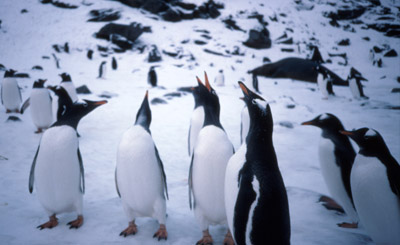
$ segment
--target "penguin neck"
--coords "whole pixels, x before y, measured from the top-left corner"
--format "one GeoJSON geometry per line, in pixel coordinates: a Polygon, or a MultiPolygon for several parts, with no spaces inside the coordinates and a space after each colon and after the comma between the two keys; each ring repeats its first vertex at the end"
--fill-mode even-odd
{"type": "Polygon", "coordinates": [[[218,127],[222,129],[223,129],[222,124],[221,126],[219,115],[220,117],[220,111],[218,106],[218,108],[211,105],[205,105],[203,106],[204,110],[204,123],[203,127],[205,127],[211,125],[218,127]]]}
{"type": "Polygon", "coordinates": [[[73,116],[63,115],[60,120],[59,118],[51,127],[58,126],[69,126],[77,130],[77,127],[82,117],[80,116],[73,116]]]}

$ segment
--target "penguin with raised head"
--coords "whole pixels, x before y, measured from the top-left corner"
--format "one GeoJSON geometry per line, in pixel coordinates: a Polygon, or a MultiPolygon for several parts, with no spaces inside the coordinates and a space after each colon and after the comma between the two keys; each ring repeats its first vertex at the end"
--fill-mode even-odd
{"type": "Polygon", "coordinates": [[[157,85],[157,75],[155,69],[156,66],[151,66],[148,73],[148,85],[149,83],[152,87],[156,87],[157,85]]]}
{"type": "Polygon", "coordinates": [[[76,89],[72,81],[71,76],[67,73],[63,73],[59,75],[62,79],[60,86],[62,86],[68,93],[72,101],[73,102],[74,102],[78,101],[78,97],[76,91],[76,89]]]}
{"type": "Polygon", "coordinates": [[[361,222],[375,243],[380,244],[400,244],[400,165],[391,154],[381,135],[376,130],[369,128],[359,128],[361,129],[350,131],[341,131],[342,134],[347,135],[359,145],[359,151],[356,156],[351,173],[351,186],[354,203],[361,222]]]}
{"type": "Polygon", "coordinates": [[[197,139],[198,134],[202,127],[203,127],[204,121],[204,96],[201,95],[202,90],[199,85],[195,87],[192,87],[192,93],[194,98],[195,106],[194,104],[194,109],[192,113],[189,130],[188,139],[188,152],[189,156],[191,156],[193,152],[193,148],[197,139]]]}
{"type": "Polygon", "coordinates": [[[37,196],[40,202],[49,216],[49,221],[38,226],[39,229],[52,228],[58,225],[57,214],[75,211],[78,215],[77,219],[67,223],[72,228],[79,228],[83,223],[83,195],[85,190],[84,173],[82,158],[79,148],[79,143],[76,130],[78,124],[81,119],[90,112],[99,106],[104,104],[108,101],[94,101],[84,100],[86,103],[75,103],[50,128],[46,130],[42,136],[30,170],[29,183],[29,192],[32,194],[34,183],[37,191],[37,196]]]}
{"type": "Polygon", "coordinates": [[[322,94],[322,99],[328,99],[329,94],[330,95],[334,95],[332,82],[330,76],[325,68],[319,65],[318,64],[315,68],[318,73],[317,80],[318,87],[322,94]]]}
{"type": "Polygon", "coordinates": [[[349,76],[348,77],[349,87],[354,98],[358,100],[361,99],[368,99],[368,97],[364,95],[363,88],[361,81],[368,81],[367,79],[363,77],[361,73],[352,67],[350,70],[349,76]]]}
{"type": "Polygon", "coordinates": [[[45,129],[47,129],[53,123],[52,100],[50,93],[47,88],[43,87],[46,80],[42,79],[38,79],[38,80],[34,82],[32,90],[30,96],[24,103],[21,109],[21,115],[30,104],[31,117],[33,122],[37,128],[37,131],[34,133],[41,133],[45,129]]]}
{"type": "MultiPolygon", "coordinates": [[[[241,128],[240,126],[241,144],[243,144],[244,143],[248,134],[250,123],[249,111],[248,110],[247,105],[245,105],[242,110],[241,113],[241,128]]],[[[264,100],[262,97],[255,93],[253,93],[255,98],[264,101],[264,100]]],[[[241,99],[245,102],[244,97],[239,98],[241,99]]]]}
{"type": "Polygon", "coordinates": [[[225,201],[228,223],[233,235],[236,244],[290,244],[290,238],[291,234],[290,225],[290,218],[287,194],[285,187],[279,168],[272,138],[273,128],[273,122],[271,110],[268,104],[261,98],[251,91],[242,83],[242,82],[238,82],[243,92],[245,102],[249,111],[250,121],[250,127],[248,135],[245,141],[240,148],[230,159],[226,170],[225,185],[225,201]]]}
{"type": "Polygon", "coordinates": [[[99,73],[97,78],[102,78],[104,79],[106,75],[106,69],[107,71],[106,65],[107,61],[102,61],[99,67],[99,73]]]}
{"type": "Polygon", "coordinates": [[[311,125],[320,128],[322,131],[319,143],[319,158],[321,171],[330,194],[337,203],[342,206],[345,212],[350,219],[351,223],[345,222],[337,225],[344,228],[357,228],[359,219],[356,210],[354,206],[350,182],[350,176],[356,153],[348,137],[340,133],[344,128],[340,120],[335,115],[328,113],[324,113],[309,121],[303,122],[302,125],[311,125]]]}
{"type": "Polygon", "coordinates": [[[215,85],[218,86],[223,86],[225,85],[225,81],[223,71],[224,70],[220,69],[217,75],[214,80],[215,85]]]}
{"type": "MultiPolygon", "coordinates": [[[[202,96],[204,101],[204,123],[202,128],[198,134],[194,147],[189,172],[189,200],[190,208],[194,210],[194,214],[198,221],[203,232],[203,237],[196,244],[212,244],[213,240],[209,232],[209,225],[226,224],[226,218],[224,198],[224,185],[226,166],[229,159],[234,153],[234,148],[223,128],[220,122],[220,108],[219,99],[215,91],[210,85],[206,73],[205,75],[206,82],[205,85],[197,78],[200,91],[200,96],[202,96]]],[[[233,244],[233,240],[229,228],[224,240],[224,244],[233,244]]]]}
{"type": "Polygon", "coordinates": [[[10,70],[6,70],[1,86],[1,101],[4,106],[6,110],[6,113],[9,113],[14,112],[19,113],[20,105],[22,102],[21,92],[16,79],[14,76],[16,72],[15,70],[9,69],[10,70]]]}
{"type": "Polygon", "coordinates": [[[137,231],[137,227],[134,220],[139,217],[151,217],[157,219],[160,225],[158,230],[154,235],[158,240],[167,239],[167,232],[165,224],[166,214],[166,199],[168,195],[166,180],[163,164],[161,160],[156,146],[152,138],[150,130],[151,116],[151,112],[148,100],[148,93],[147,90],[144,99],[136,116],[136,122],[124,133],[120,142],[117,154],[116,179],[117,191],[122,200],[123,208],[129,220],[129,226],[119,234],[121,236],[134,235],[137,231]]]}

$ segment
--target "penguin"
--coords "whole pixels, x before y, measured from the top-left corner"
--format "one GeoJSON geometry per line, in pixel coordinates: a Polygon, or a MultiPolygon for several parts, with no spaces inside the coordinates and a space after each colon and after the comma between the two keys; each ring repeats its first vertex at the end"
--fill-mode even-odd
{"type": "MultiPolygon", "coordinates": [[[[249,112],[247,106],[248,105],[245,105],[242,110],[241,113],[241,121],[240,134],[241,136],[240,141],[242,145],[245,141],[248,134],[250,123],[250,119],[249,112]]],[[[256,93],[253,93],[253,94],[255,98],[260,100],[265,101],[261,96],[256,93]]],[[[239,98],[245,102],[244,97],[239,98]]]]}
{"type": "Polygon", "coordinates": [[[70,53],[68,52],[70,51],[68,42],[67,41],[64,45],[64,50],[66,53],[70,53]]]}
{"type": "Polygon", "coordinates": [[[322,174],[329,192],[337,203],[342,206],[345,212],[348,216],[351,222],[345,222],[338,224],[339,227],[348,228],[357,228],[359,220],[356,210],[354,206],[350,181],[350,176],[356,153],[348,137],[340,133],[340,130],[345,130],[341,122],[335,115],[328,113],[324,113],[309,121],[303,122],[302,125],[311,125],[320,128],[322,131],[319,144],[319,160],[322,174]]]}
{"type": "MultiPolygon", "coordinates": [[[[188,182],[189,186],[189,207],[194,210],[195,216],[199,223],[203,233],[203,238],[196,243],[199,244],[212,244],[213,240],[209,232],[209,225],[226,224],[226,217],[224,199],[224,183],[226,166],[229,159],[234,153],[234,148],[223,128],[220,122],[220,108],[219,99],[215,91],[210,85],[207,76],[205,86],[197,76],[200,93],[204,100],[204,123],[202,128],[198,134],[191,159],[188,182]]],[[[229,228],[224,240],[224,244],[234,244],[229,228]]]]}
{"type": "Polygon", "coordinates": [[[71,228],[79,228],[83,223],[82,203],[85,190],[84,171],[76,129],[79,122],[84,116],[99,106],[108,102],[106,101],[94,101],[84,100],[86,103],[74,103],[68,111],[48,129],[43,133],[37,150],[32,163],[29,179],[29,192],[32,193],[34,185],[35,184],[38,199],[49,216],[49,221],[38,226],[39,229],[52,228],[58,225],[57,214],[75,211],[78,215],[77,219],[67,223],[71,228]]]}
{"type": "Polygon", "coordinates": [[[200,86],[196,86],[191,88],[195,103],[193,112],[192,113],[190,124],[188,138],[188,152],[189,156],[191,156],[193,152],[193,148],[197,139],[198,134],[202,127],[203,127],[204,121],[204,96],[201,96],[201,92],[202,90],[200,86]]]}
{"type": "Polygon", "coordinates": [[[76,89],[72,81],[71,76],[67,73],[63,73],[58,75],[61,76],[62,80],[60,84],[68,93],[72,101],[73,102],[74,102],[78,101],[78,97],[76,91],[76,89]]]}
{"type": "Polygon", "coordinates": [[[47,88],[43,87],[46,80],[42,79],[38,79],[38,80],[34,82],[32,90],[30,96],[24,103],[21,110],[21,115],[30,104],[31,108],[31,117],[33,122],[37,128],[37,131],[34,133],[39,133],[43,132],[43,130],[48,128],[53,122],[52,101],[52,97],[51,99],[50,93],[47,88]]]}
{"type": "Polygon", "coordinates": [[[232,232],[234,238],[235,244],[290,244],[290,238],[291,234],[290,225],[290,218],[287,194],[283,180],[279,168],[272,138],[273,128],[273,120],[271,110],[268,104],[251,91],[241,82],[238,82],[244,94],[244,99],[248,109],[250,118],[250,126],[249,133],[245,141],[240,148],[230,159],[226,170],[225,183],[225,202],[229,227],[232,232]]]}
{"type": "Polygon", "coordinates": [[[222,68],[217,75],[214,80],[214,82],[216,85],[217,86],[224,86],[224,76],[222,68]]]}
{"type": "Polygon", "coordinates": [[[91,60],[92,60],[94,51],[91,49],[90,48],[87,52],[87,58],[91,60]]]}
{"type": "Polygon", "coordinates": [[[256,74],[254,72],[252,75],[252,82],[254,90],[258,93],[260,93],[258,86],[258,79],[256,74]]]}
{"type": "Polygon", "coordinates": [[[156,87],[157,85],[157,75],[155,71],[155,66],[151,66],[148,73],[148,85],[149,83],[152,87],[156,87]]]}
{"type": "Polygon", "coordinates": [[[319,64],[324,63],[325,63],[319,50],[317,46],[312,46],[313,52],[311,60],[319,64]]]}
{"type": "Polygon", "coordinates": [[[106,61],[102,61],[99,67],[99,74],[97,78],[103,78],[104,80],[106,73],[106,63],[107,63],[106,61]]]}
{"type": "Polygon", "coordinates": [[[15,70],[10,69],[5,72],[1,87],[1,101],[5,108],[7,113],[15,112],[18,113],[20,112],[19,108],[22,101],[21,93],[16,79],[14,76],[16,72],[15,70]]]}
{"type": "Polygon", "coordinates": [[[317,65],[316,68],[315,68],[318,73],[317,80],[318,87],[322,94],[322,99],[328,99],[329,94],[330,95],[334,95],[332,83],[331,78],[326,69],[319,65],[317,65]]]}
{"type": "Polygon", "coordinates": [[[368,81],[368,80],[361,75],[361,73],[352,67],[350,70],[350,72],[347,79],[349,83],[349,87],[354,99],[358,100],[361,99],[368,99],[368,97],[364,95],[363,88],[362,83],[361,85],[361,80],[368,81]]]}
{"type": "Polygon", "coordinates": [[[112,57],[112,68],[113,70],[117,70],[117,66],[118,68],[117,63],[117,62],[115,58],[116,57],[112,57]]]}
{"type": "Polygon", "coordinates": [[[341,133],[348,136],[357,143],[359,147],[359,151],[355,159],[351,174],[351,184],[354,203],[361,222],[374,242],[378,244],[400,244],[400,165],[391,154],[381,135],[376,130],[369,128],[359,128],[361,129],[350,131],[341,131],[341,133]]]}
{"type": "Polygon", "coordinates": [[[121,198],[122,202],[123,208],[129,220],[129,226],[119,234],[121,236],[134,235],[137,231],[137,227],[134,220],[138,217],[151,217],[157,219],[160,225],[158,231],[153,235],[159,240],[163,239],[167,240],[167,232],[165,223],[166,215],[166,197],[168,200],[168,193],[164,168],[157,149],[150,132],[151,114],[148,98],[148,92],[147,90],[144,99],[136,116],[136,122],[124,133],[120,142],[117,154],[116,179],[117,191],[121,198]]]}

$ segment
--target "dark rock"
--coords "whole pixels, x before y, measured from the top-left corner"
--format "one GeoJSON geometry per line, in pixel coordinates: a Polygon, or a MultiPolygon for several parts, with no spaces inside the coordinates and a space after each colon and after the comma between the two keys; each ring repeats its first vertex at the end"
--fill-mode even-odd
{"type": "Polygon", "coordinates": [[[367,27],[375,30],[380,32],[384,32],[386,36],[388,36],[400,38],[400,26],[399,24],[383,23],[376,23],[372,24],[368,24],[367,27]]]}
{"type": "Polygon", "coordinates": [[[42,56],[42,59],[50,59],[50,57],[48,56],[42,56]]]}
{"type": "Polygon", "coordinates": [[[288,38],[288,39],[277,42],[279,44],[293,44],[293,38],[288,38]]]}
{"type": "Polygon", "coordinates": [[[6,67],[2,64],[0,64],[0,71],[5,71],[6,69],[6,67]]]}
{"type": "Polygon", "coordinates": [[[27,13],[28,13],[28,10],[26,9],[22,9],[20,13],[22,14],[27,13]]]}
{"type": "Polygon", "coordinates": [[[279,122],[279,125],[283,127],[289,128],[290,129],[294,128],[293,123],[292,123],[289,121],[283,121],[279,122]]]}
{"type": "Polygon", "coordinates": [[[12,77],[23,78],[30,78],[30,75],[27,73],[17,73],[12,77]]]}
{"type": "Polygon", "coordinates": [[[391,91],[391,93],[400,93],[400,88],[393,88],[391,91]]]}
{"type": "MultiPolygon", "coordinates": [[[[175,10],[171,8],[165,12],[161,14],[161,17],[166,21],[174,22],[178,22],[182,20],[181,14],[175,10]]],[[[188,18],[188,16],[185,17],[188,18]]]]}
{"type": "Polygon", "coordinates": [[[244,45],[251,48],[260,49],[266,49],[271,47],[271,39],[270,39],[268,30],[265,28],[264,28],[260,31],[253,29],[251,29],[249,33],[249,37],[247,41],[243,42],[244,45]]]}
{"type": "Polygon", "coordinates": [[[37,65],[35,66],[34,67],[33,65],[32,70],[43,70],[43,68],[41,66],[37,65]]]}
{"type": "Polygon", "coordinates": [[[337,12],[333,12],[325,13],[324,16],[326,17],[333,18],[337,20],[348,20],[357,18],[364,14],[364,13],[366,9],[363,7],[360,6],[354,9],[338,9],[337,12]]]}
{"type": "Polygon", "coordinates": [[[152,45],[152,49],[149,53],[148,57],[148,61],[149,63],[153,62],[157,62],[162,60],[162,58],[160,52],[159,53],[158,49],[156,45],[152,45]]]}
{"type": "Polygon", "coordinates": [[[379,53],[383,52],[384,49],[376,46],[372,46],[374,47],[372,48],[375,53],[379,53]]]}
{"type": "Polygon", "coordinates": [[[365,39],[363,40],[370,41],[370,38],[367,36],[362,38],[365,39]]]}
{"type": "Polygon", "coordinates": [[[203,29],[197,29],[193,31],[207,34],[211,33],[207,30],[203,29]]]}
{"type": "Polygon", "coordinates": [[[297,106],[294,104],[288,104],[287,103],[286,108],[291,109],[293,109],[297,106]]]}
{"type": "Polygon", "coordinates": [[[385,53],[384,56],[385,57],[397,57],[398,56],[396,51],[393,49],[391,49],[391,50],[385,53]]]}
{"type": "Polygon", "coordinates": [[[76,5],[72,5],[67,3],[59,2],[61,1],[45,0],[41,0],[41,1],[42,4],[46,4],[51,3],[53,6],[66,9],[75,9],[79,7],[76,5]]]}
{"type": "Polygon", "coordinates": [[[91,60],[93,56],[93,53],[94,51],[90,49],[87,51],[87,58],[91,60]]]}
{"type": "Polygon", "coordinates": [[[7,120],[7,122],[14,121],[14,122],[21,121],[21,119],[19,117],[15,116],[9,116],[7,120]]]}
{"type": "Polygon", "coordinates": [[[64,45],[64,51],[67,53],[69,53],[69,45],[67,41],[64,45]]]}
{"type": "Polygon", "coordinates": [[[281,51],[284,52],[294,52],[294,49],[292,48],[281,48],[281,51]]]}
{"type": "Polygon", "coordinates": [[[395,37],[400,38],[400,29],[391,29],[387,31],[385,35],[386,36],[391,37],[395,37]]]}
{"type": "Polygon", "coordinates": [[[338,42],[339,47],[340,46],[349,46],[350,44],[350,39],[344,39],[338,42]]]}
{"type": "Polygon", "coordinates": [[[53,49],[58,53],[62,52],[61,51],[61,49],[59,45],[55,44],[51,46],[53,47],[53,49]]]}
{"type": "Polygon", "coordinates": [[[278,40],[287,39],[288,37],[285,31],[284,34],[283,34],[276,39],[275,38],[276,43],[278,40]]]}
{"type": "Polygon", "coordinates": [[[255,12],[248,16],[249,19],[253,18],[257,19],[259,23],[263,26],[267,26],[268,24],[268,22],[264,21],[264,17],[263,15],[258,13],[259,12],[255,12]]]}
{"type": "Polygon", "coordinates": [[[98,50],[101,52],[108,52],[108,47],[103,46],[99,45],[97,45],[98,50]]]}
{"type": "Polygon", "coordinates": [[[193,90],[191,89],[194,87],[179,87],[177,90],[177,91],[182,92],[192,93],[193,90]]]}
{"type": "Polygon", "coordinates": [[[163,100],[165,99],[157,98],[158,97],[154,98],[151,100],[151,104],[153,105],[162,104],[167,104],[167,101],[163,100]]]}
{"type": "Polygon", "coordinates": [[[212,37],[206,34],[203,34],[200,36],[208,40],[212,39],[212,37]]]}
{"type": "Polygon", "coordinates": [[[118,46],[120,49],[125,50],[129,50],[133,48],[133,42],[129,40],[123,36],[117,34],[113,34],[110,41],[114,44],[118,46]]]}
{"type": "Polygon", "coordinates": [[[228,18],[222,20],[222,22],[226,23],[224,24],[226,25],[224,26],[230,30],[235,30],[245,32],[245,30],[244,30],[237,25],[235,19],[234,21],[232,15],[229,15],[228,18]]]}
{"type": "Polygon", "coordinates": [[[267,57],[263,57],[263,63],[269,63],[272,61],[267,57]]]}
{"type": "Polygon", "coordinates": [[[96,33],[96,37],[102,39],[111,40],[111,36],[114,35],[119,35],[123,37],[132,42],[135,42],[138,37],[144,32],[143,28],[140,23],[133,22],[129,25],[125,25],[121,24],[110,23],[104,26],[96,33]]]}
{"type": "Polygon", "coordinates": [[[172,92],[170,93],[164,94],[164,97],[181,97],[182,95],[182,93],[178,92],[172,92]]]}
{"type": "Polygon", "coordinates": [[[77,88],[76,89],[76,93],[79,94],[91,94],[91,92],[87,86],[85,85],[83,85],[77,88]]]}
{"type": "Polygon", "coordinates": [[[116,57],[112,57],[112,69],[115,70],[116,70],[118,66],[117,67],[117,62],[115,58],[116,57]]]}
{"type": "Polygon", "coordinates": [[[97,96],[101,98],[105,98],[109,99],[115,97],[116,97],[119,95],[117,94],[106,91],[103,91],[103,93],[97,96]]]}
{"type": "Polygon", "coordinates": [[[148,0],[144,1],[141,7],[142,8],[154,14],[158,14],[162,12],[166,11],[170,8],[169,7],[164,1],[160,0],[148,0]]]}
{"type": "Polygon", "coordinates": [[[400,76],[397,77],[397,82],[400,83],[400,76]]]}
{"type": "Polygon", "coordinates": [[[234,46],[233,49],[233,51],[230,51],[226,52],[232,55],[242,56],[246,55],[244,53],[240,52],[240,47],[238,46],[234,46]]]}
{"type": "Polygon", "coordinates": [[[228,56],[222,53],[215,51],[205,48],[206,49],[203,49],[204,52],[220,56],[229,57],[231,56],[228,56]]]}
{"type": "Polygon", "coordinates": [[[203,45],[207,44],[207,42],[200,40],[195,40],[194,43],[198,45],[203,45]]]}
{"type": "Polygon", "coordinates": [[[97,10],[92,10],[88,13],[93,17],[87,21],[91,22],[97,22],[112,21],[120,19],[121,15],[120,12],[112,9],[99,9],[97,10]]]}
{"type": "Polygon", "coordinates": [[[190,40],[191,39],[184,39],[186,40],[182,40],[181,43],[184,44],[188,43],[190,40]]]}
{"type": "Polygon", "coordinates": [[[176,4],[177,6],[182,8],[186,10],[194,10],[196,7],[196,5],[191,3],[179,2],[180,1],[176,2],[176,4]]]}
{"type": "Polygon", "coordinates": [[[179,52],[180,51],[176,52],[172,52],[164,50],[162,50],[162,53],[168,55],[168,56],[176,58],[178,56],[179,52]]]}
{"type": "Polygon", "coordinates": [[[337,21],[336,18],[332,17],[331,16],[331,20],[329,22],[330,25],[334,27],[340,27],[340,25],[337,21]]]}
{"type": "Polygon", "coordinates": [[[311,60],[316,62],[319,63],[324,63],[324,61],[320,52],[317,46],[313,46],[312,49],[313,47],[313,52],[311,60]]]}

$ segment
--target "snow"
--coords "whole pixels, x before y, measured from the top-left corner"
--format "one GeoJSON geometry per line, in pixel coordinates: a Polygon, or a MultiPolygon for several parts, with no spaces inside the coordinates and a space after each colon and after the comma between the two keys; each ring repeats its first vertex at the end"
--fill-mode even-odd
{"type": "MultiPolygon", "coordinates": [[[[77,0],[69,2],[80,6],[73,11],[42,4],[38,1],[17,0],[13,1],[0,1],[0,64],[31,75],[30,79],[18,79],[24,101],[29,96],[33,81],[39,78],[48,79],[47,85],[57,85],[61,80],[58,74],[68,71],[76,87],[86,84],[94,94],[78,96],[85,99],[100,100],[99,95],[104,93],[114,95],[108,102],[84,118],[78,127],[81,136],[79,143],[85,169],[86,191],[84,198],[84,225],[77,230],[68,230],[66,223],[76,218],[76,213],[59,214],[59,225],[51,230],[37,230],[36,226],[49,220],[35,193],[29,194],[28,187],[29,170],[41,136],[34,133],[35,127],[28,112],[18,116],[22,122],[8,122],[4,107],[0,107],[0,234],[0,241],[5,244],[109,244],[114,243],[159,244],[193,244],[201,238],[201,231],[193,213],[189,208],[187,182],[190,159],[187,153],[187,136],[194,103],[191,94],[169,100],[163,95],[180,87],[196,85],[195,75],[202,78],[206,70],[211,82],[222,68],[225,76],[225,87],[214,87],[220,97],[221,109],[221,122],[236,150],[240,145],[240,113],[243,107],[242,94],[237,84],[239,79],[251,87],[251,76],[246,72],[262,64],[263,56],[275,61],[289,56],[304,57],[311,53],[304,47],[311,37],[315,37],[323,58],[328,59],[328,53],[347,53],[349,65],[343,67],[337,63],[342,58],[331,58],[334,63],[325,65],[343,78],[347,76],[352,65],[370,81],[364,83],[364,91],[369,100],[353,100],[349,88],[333,86],[336,96],[323,101],[316,85],[287,79],[270,79],[259,77],[259,87],[263,97],[270,103],[275,123],[273,140],[283,178],[288,191],[293,244],[372,244],[363,227],[349,230],[337,227],[337,223],[346,221],[347,217],[327,210],[317,202],[321,194],[329,195],[320,171],[318,159],[318,141],[321,131],[314,127],[302,127],[301,123],[323,113],[330,112],[339,117],[346,129],[369,127],[379,131],[396,159],[400,159],[400,111],[386,109],[387,105],[400,105],[400,93],[390,93],[391,89],[399,86],[395,78],[399,76],[400,58],[383,58],[383,68],[378,68],[368,59],[369,51],[374,45],[389,45],[400,54],[400,39],[388,37],[373,30],[362,30],[359,25],[351,25],[356,29],[354,33],[330,26],[329,19],[323,17],[321,12],[335,10],[325,1],[302,1],[315,6],[312,11],[296,10],[296,4],[291,0],[269,1],[224,1],[225,7],[217,19],[201,19],[172,23],[151,19],[151,15],[113,1],[91,1],[94,5],[84,6],[77,0]],[[122,135],[134,122],[135,115],[148,88],[150,100],[156,97],[165,98],[168,104],[151,105],[153,120],[150,128],[165,168],[169,193],[166,224],[169,236],[167,241],[157,242],[152,236],[159,226],[155,220],[143,218],[137,220],[138,234],[124,238],[117,235],[129,224],[115,189],[114,178],[117,147],[122,135]],[[134,21],[151,26],[153,32],[142,34],[137,45],[157,44],[159,50],[172,50],[181,46],[186,54],[192,53],[197,61],[189,61],[185,58],[178,60],[165,55],[156,70],[160,88],[150,88],[147,82],[147,73],[151,64],[146,62],[148,49],[141,55],[137,50],[113,54],[106,58],[100,56],[95,45],[109,46],[108,42],[92,37],[105,23],[86,22],[90,9],[113,8],[121,11],[122,18],[115,23],[127,24],[134,21]],[[221,20],[231,14],[242,29],[247,30],[258,25],[257,20],[246,18],[252,11],[258,11],[270,23],[267,27],[273,40],[282,35],[286,27],[292,28],[294,40],[300,42],[301,53],[283,53],[280,49],[287,46],[297,50],[297,46],[272,44],[270,49],[256,50],[243,46],[241,42],[247,40],[248,33],[227,30],[221,20]],[[100,63],[104,60],[110,65],[112,56],[116,57],[119,69],[115,71],[109,68],[105,79],[96,79],[100,63]],[[218,51],[233,50],[238,45],[245,56],[223,57],[205,53],[203,47],[218,51]],[[208,29],[212,38],[206,45],[195,45],[194,40],[201,39],[200,29],[208,29]],[[56,53],[51,45],[69,43],[70,53],[56,53]],[[86,51],[89,47],[95,51],[93,60],[87,60],[86,51]],[[350,46],[337,46],[337,41],[350,38],[350,46]],[[56,68],[52,52],[60,59],[61,70],[56,68]],[[291,122],[295,128],[281,127],[278,122],[291,122]],[[271,22],[268,17],[276,14],[280,22],[271,22]],[[42,66],[44,71],[30,70],[34,65],[42,66]],[[189,39],[188,44],[180,44],[184,39],[189,39]],[[362,40],[367,35],[372,41],[362,40]],[[28,13],[20,13],[23,8],[28,13]],[[287,18],[278,14],[285,13],[287,18]]],[[[210,231],[216,244],[221,244],[227,227],[215,225],[210,231]]],[[[397,13],[396,1],[381,1],[397,13]]],[[[360,18],[372,21],[375,16],[365,15],[360,18]]]]}

